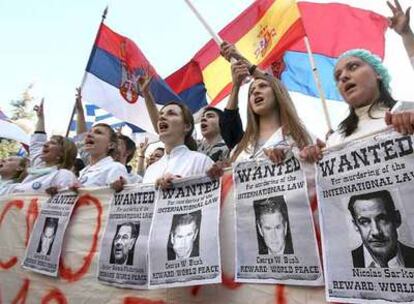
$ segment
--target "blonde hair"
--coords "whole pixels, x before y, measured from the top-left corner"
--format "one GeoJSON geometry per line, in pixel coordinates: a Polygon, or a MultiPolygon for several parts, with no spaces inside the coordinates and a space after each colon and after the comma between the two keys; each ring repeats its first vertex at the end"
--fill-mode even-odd
{"type": "Polygon", "coordinates": [[[63,168],[66,169],[71,170],[74,164],[77,154],[77,148],[75,144],[69,139],[65,137],[59,135],[55,135],[50,138],[57,141],[56,142],[62,147],[63,155],[59,161],[57,166],[61,169],[63,168]]]}
{"type": "MultiPolygon", "coordinates": [[[[296,112],[296,110],[288,92],[280,80],[271,76],[260,76],[254,78],[264,80],[271,86],[276,101],[275,106],[279,116],[280,123],[283,129],[283,134],[291,136],[299,148],[311,144],[311,138],[296,112]]],[[[259,126],[260,116],[254,113],[248,101],[247,118],[247,125],[245,133],[240,142],[235,149],[231,161],[235,161],[240,153],[243,151],[249,152],[249,146],[254,146],[257,142],[259,138],[259,126]]],[[[251,93],[249,87],[248,99],[249,101],[251,93]]]]}

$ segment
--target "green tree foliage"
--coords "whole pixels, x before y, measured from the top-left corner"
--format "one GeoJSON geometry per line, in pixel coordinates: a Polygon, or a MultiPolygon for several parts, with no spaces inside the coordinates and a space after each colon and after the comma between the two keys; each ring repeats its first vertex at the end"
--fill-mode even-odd
{"type": "Polygon", "coordinates": [[[14,141],[5,139],[1,139],[0,142],[0,159],[2,159],[15,154],[18,152],[20,144],[14,141]]]}
{"type": "MultiPolygon", "coordinates": [[[[34,116],[33,112],[31,108],[31,104],[34,98],[31,94],[31,89],[33,88],[33,84],[31,84],[22,92],[20,99],[10,101],[12,108],[11,112],[12,112],[11,120],[16,121],[22,119],[32,119],[34,116]]],[[[20,143],[15,142],[15,141],[3,138],[0,138],[0,159],[5,158],[9,156],[17,153],[20,147],[20,143]]]]}
{"type": "Polygon", "coordinates": [[[23,92],[20,99],[14,100],[10,102],[13,107],[11,120],[15,121],[16,120],[26,118],[30,119],[34,116],[33,112],[31,108],[31,104],[34,99],[30,92],[33,87],[33,84],[30,84],[23,92]]]}

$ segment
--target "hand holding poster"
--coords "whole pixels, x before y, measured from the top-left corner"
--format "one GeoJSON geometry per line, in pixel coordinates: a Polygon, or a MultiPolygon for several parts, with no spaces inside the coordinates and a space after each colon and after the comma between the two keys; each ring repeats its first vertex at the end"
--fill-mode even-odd
{"type": "Polygon", "coordinates": [[[372,138],[352,143],[336,151],[328,151],[317,165],[318,191],[324,252],[325,274],[327,282],[326,292],[328,300],[333,301],[365,303],[369,300],[385,300],[391,302],[405,302],[414,301],[414,221],[414,207],[413,203],[414,191],[414,153],[412,136],[403,136],[392,131],[388,131],[372,138]]]}
{"type": "Polygon", "coordinates": [[[319,286],[323,284],[323,278],[317,248],[315,233],[305,180],[299,161],[294,156],[280,165],[274,164],[267,160],[240,162],[234,168],[233,175],[235,183],[236,196],[236,281],[241,282],[268,283],[282,283],[286,284],[319,286]]]}
{"type": "Polygon", "coordinates": [[[149,255],[150,263],[150,287],[172,287],[214,283],[221,283],[221,275],[219,237],[218,231],[219,221],[220,191],[220,180],[211,180],[207,177],[184,179],[174,184],[173,188],[163,190],[159,190],[158,199],[151,230],[149,255]]]}
{"type": "Polygon", "coordinates": [[[27,269],[47,275],[57,277],[58,269],[64,234],[74,206],[77,198],[77,194],[71,193],[61,193],[52,197],[42,205],[42,209],[38,218],[35,224],[27,247],[22,265],[23,268],[27,269]]]}
{"type": "Polygon", "coordinates": [[[132,189],[128,189],[114,194],[103,239],[101,245],[98,270],[98,280],[121,287],[140,288],[146,288],[148,283],[147,258],[149,233],[153,214],[155,199],[155,190],[153,185],[138,185],[132,189]]]}

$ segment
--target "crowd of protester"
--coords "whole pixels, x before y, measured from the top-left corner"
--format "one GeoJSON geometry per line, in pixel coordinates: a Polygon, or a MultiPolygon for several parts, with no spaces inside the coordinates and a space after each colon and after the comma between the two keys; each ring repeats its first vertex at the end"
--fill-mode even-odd
{"type": "MultiPolygon", "coordinates": [[[[43,103],[36,107],[37,122],[35,131],[31,138],[28,157],[11,156],[0,161],[0,195],[28,192],[45,192],[53,195],[59,191],[84,187],[110,187],[119,192],[126,184],[153,183],[160,187],[170,187],[175,179],[206,174],[217,179],[232,162],[250,159],[267,158],[276,163],[282,162],[294,147],[298,148],[300,158],[310,164],[320,159],[324,149],[367,136],[388,126],[403,134],[414,134],[414,103],[395,101],[390,92],[390,77],[386,68],[378,57],[366,50],[356,49],[347,51],[339,57],[332,76],[343,99],[349,106],[349,115],[341,122],[336,130],[327,135],[326,142],[315,138],[311,130],[307,130],[298,115],[288,92],[280,80],[262,71],[241,55],[233,44],[225,42],[221,45],[221,55],[230,61],[233,87],[224,111],[209,106],[203,110],[200,123],[202,139],[198,142],[193,138],[194,118],[187,106],[177,101],[171,101],[158,110],[154,98],[149,90],[151,77],[144,75],[138,79],[139,89],[143,96],[153,125],[163,146],[147,153],[149,144],[147,139],[137,147],[133,140],[105,124],[97,124],[87,131],[80,90],[76,99],[77,123],[77,135],[73,140],[62,136],[52,136],[48,139],[45,129],[43,103]],[[251,81],[248,92],[247,109],[247,124],[244,131],[239,112],[239,90],[248,77],[251,81]],[[135,155],[138,160],[137,169],[133,169],[130,164],[135,155]]],[[[388,2],[392,15],[389,19],[391,27],[401,38],[414,69],[414,34],[409,24],[410,9],[404,11],[396,0],[393,4],[388,2]]]]}

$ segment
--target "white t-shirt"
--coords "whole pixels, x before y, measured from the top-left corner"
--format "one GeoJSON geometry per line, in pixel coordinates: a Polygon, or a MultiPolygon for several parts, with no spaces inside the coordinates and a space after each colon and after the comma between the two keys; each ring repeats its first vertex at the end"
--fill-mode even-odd
{"type": "Polygon", "coordinates": [[[108,156],[98,161],[98,162],[93,165],[89,165],[80,171],[79,178],[79,182],[81,183],[81,187],[95,187],[108,186],[117,180],[122,176],[126,180],[128,181],[128,174],[125,166],[118,162],[114,161],[112,157],[108,156]]]}
{"type": "Polygon", "coordinates": [[[18,184],[13,181],[15,180],[1,180],[1,177],[0,179],[0,196],[6,195],[13,192],[13,188],[18,184]]]}
{"type": "Polygon", "coordinates": [[[128,174],[128,179],[127,183],[130,184],[142,183],[143,178],[139,175],[131,172],[129,173],[128,174]]]}
{"type": "Polygon", "coordinates": [[[284,146],[288,146],[288,138],[283,135],[282,128],[278,128],[272,135],[265,143],[256,145],[256,147],[254,146],[249,146],[247,150],[249,151],[244,150],[239,154],[236,160],[237,161],[241,161],[251,159],[262,159],[266,157],[263,150],[264,149],[270,148],[278,146],[282,147],[284,146]]]}
{"type": "Polygon", "coordinates": [[[58,190],[65,189],[71,187],[77,183],[77,179],[75,175],[70,170],[64,169],[57,169],[55,166],[50,172],[43,175],[37,175],[29,174],[21,183],[16,185],[13,189],[13,193],[32,192],[43,192],[50,187],[57,187],[58,190]]]}
{"type": "Polygon", "coordinates": [[[172,150],[169,154],[165,153],[163,157],[159,160],[148,167],[145,173],[143,181],[145,183],[153,183],[167,173],[184,177],[188,177],[202,175],[213,165],[213,161],[207,156],[201,153],[189,150],[185,145],[181,145],[172,149],[172,150]]]}
{"type": "Polygon", "coordinates": [[[414,56],[412,57],[410,57],[410,61],[413,68],[414,70],[414,56]]]}
{"type": "MultiPolygon", "coordinates": [[[[346,137],[341,133],[337,130],[332,134],[329,137],[326,144],[328,148],[337,145],[351,141],[387,127],[384,118],[388,108],[384,107],[373,107],[370,112],[370,115],[368,112],[370,105],[355,109],[355,112],[359,119],[357,129],[350,135],[346,137]]],[[[412,109],[414,108],[414,102],[404,102],[398,101],[392,109],[391,112],[399,112],[412,109]]]]}

